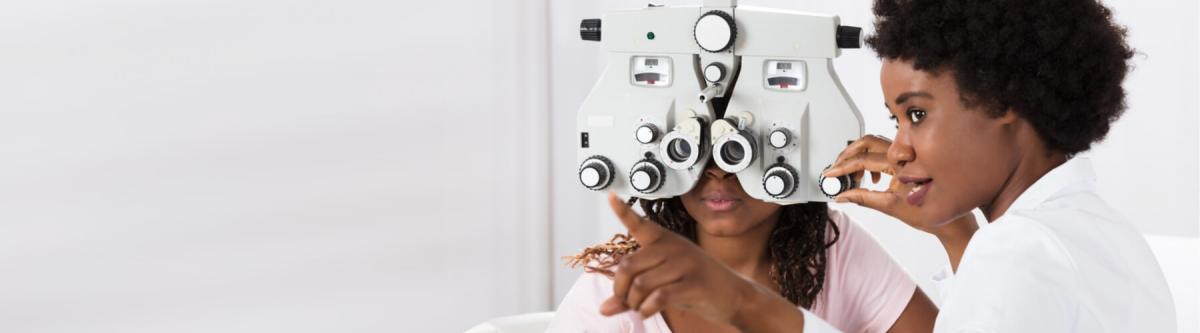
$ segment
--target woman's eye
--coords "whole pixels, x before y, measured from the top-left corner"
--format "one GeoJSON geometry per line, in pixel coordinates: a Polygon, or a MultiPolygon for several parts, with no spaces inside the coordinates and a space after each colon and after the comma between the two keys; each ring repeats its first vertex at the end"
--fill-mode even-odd
{"type": "Polygon", "coordinates": [[[907,112],[910,121],[914,124],[919,123],[926,115],[924,110],[917,109],[909,109],[907,112]]]}
{"type": "Polygon", "coordinates": [[[894,124],[897,129],[898,129],[898,120],[896,116],[892,115],[888,117],[894,124]]]}

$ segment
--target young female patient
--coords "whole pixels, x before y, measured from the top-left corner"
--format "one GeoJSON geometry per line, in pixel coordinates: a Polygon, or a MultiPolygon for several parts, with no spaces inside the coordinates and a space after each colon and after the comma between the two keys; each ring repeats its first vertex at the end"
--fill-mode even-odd
{"type": "MultiPolygon", "coordinates": [[[[809,310],[840,330],[851,332],[896,332],[931,331],[937,308],[914,283],[908,274],[881,248],[872,237],[840,212],[829,209],[825,203],[817,202],[782,206],[751,198],[743,191],[734,174],[727,173],[710,163],[701,179],[691,191],[681,196],[662,200],[630,200],[630,204],[639,201],[647,219],[694,242],[706,253],[744,278],[770,289],[795,305],[809,310]]],[[[609,277],[590,268],[588,273],[582,275],[564,298],[548,332],[736,332],[735,327],[714,324],[685,309],[668,309],[643,320],[635,310],[609,317],[600,314],[600,304],[613,295],[613,282],[609,277]]],[[[611,265],[619,256],[594,257],[578,256],[583,260],[595,259],[607,261],[599,266],[611,265]]],[[[967,218],[962,225],[974,225],[974,219],[967,218]]],[[[604,244],[584,252],[591,255],[604,244]]]]}

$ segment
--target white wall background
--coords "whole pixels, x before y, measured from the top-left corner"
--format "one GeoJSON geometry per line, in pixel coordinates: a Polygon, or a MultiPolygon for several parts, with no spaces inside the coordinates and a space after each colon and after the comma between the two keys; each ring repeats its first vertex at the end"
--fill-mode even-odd
{"type": "MultiPolygon", "coordinates": [[[[644,6],[644,1],[565,2],[549,0],[437,2],[278,0],[51,0],[0,2],[0,302],[0,332],[396,332],[454,332],[493,316],[551,309],[577,275],[557,259],[618,231],[599,196],[577,186],[574,173],[574,115],[603,65],[599,45],[578,40],[578,22],[612,9],[644,6]]],[[[1172,236],[1157,248],[1165,252],[1196,251],[1198,170],[1197,69],[1200,12],[1194,0],[1143,2],[1125,0],[1109,2],[1131,31],[1131,43],[1143,53],[1129,81],[1130,110],[1093,154],[1106,196],[1149,234],[1172,236]],[[1139,181],[1146,175],[1167,185],[1144,190],[1139,181]]],[[[938,245],[930,238],[870,211],[842,206],[867,227],[920,279],[944,263],[938,245]]],[[[835,66],[867,118],[867,132],[889,134],[893,130],[882,110],[875,56],[868,49],[846,52],[835,66]]],[[[741,4],[841,14],[844,23],[870,28],[870,1],[745,1],[741,4]]],[[[1191,289],[1194,309],[1196,270],[1181,264],[1172,268],[1191,289]]],[[[691,6],[699,1],[666,1],[691,6]]]]}
{"type": "Polygon", "coordinates": [[[0,1],[0,266],[0,332],[454,332],[499,314],[549,308],[548,137],[546,81],[545,5],[541,3],[439,2],[276,0],[82,1],[0,1]]]}

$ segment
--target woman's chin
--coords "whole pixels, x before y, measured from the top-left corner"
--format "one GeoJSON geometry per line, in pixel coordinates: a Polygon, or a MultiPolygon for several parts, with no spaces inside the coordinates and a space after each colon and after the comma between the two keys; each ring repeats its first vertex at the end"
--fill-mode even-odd
{"type": "Polygon", "coordinates": [[[704,221],[698,221],[700,231],[706,234],[714,236],[725,237],[741,235],[754,227],[752,223],[729,217],[727,218],[716,218],[704,221]]]}

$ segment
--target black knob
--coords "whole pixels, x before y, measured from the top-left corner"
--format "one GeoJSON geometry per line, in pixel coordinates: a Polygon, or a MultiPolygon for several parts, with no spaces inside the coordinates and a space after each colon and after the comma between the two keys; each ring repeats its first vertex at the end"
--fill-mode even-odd
{"type": "Polygon", "coordinates": [[[593,41],[601,41],[601,19],[585,19],[581,21],[580,28],[580,33],[582,40],[593,41]]]}
{"type": "Polygon", "coordinates": [[[612,181],[612,166],[608,159],[601,156],[592,156],[582,163],[578,175],[582,185],[591,190],[601,190],[609,186],[612,181]]]}
{"type": "Polygon", "coordinates": [[[773,197],[778,199],[782,199],[787,197],[794,193],[797,181],[797,175],[793,168],[785,164],[780,163],[775,165],[768,169],[763,178],[762,183],[764,190],[773,197]]]}
{"type": "Polygon", "coordinates": [[[856,49],[861,47],[861,33],[862,29],[860,27],[848,26],[838,26],[836,33],[836,43],[839,48],[850,49],[856,49]]]}
{"type": "Polygon", "coordinates": [[[662,165],[656,161],[647,159],[639,162],[634,165],[633,170],[630,174],[630,185],[639,192],[647,194],[655,192],[662,187],[663,183],[664,170],[662,165]]]}

